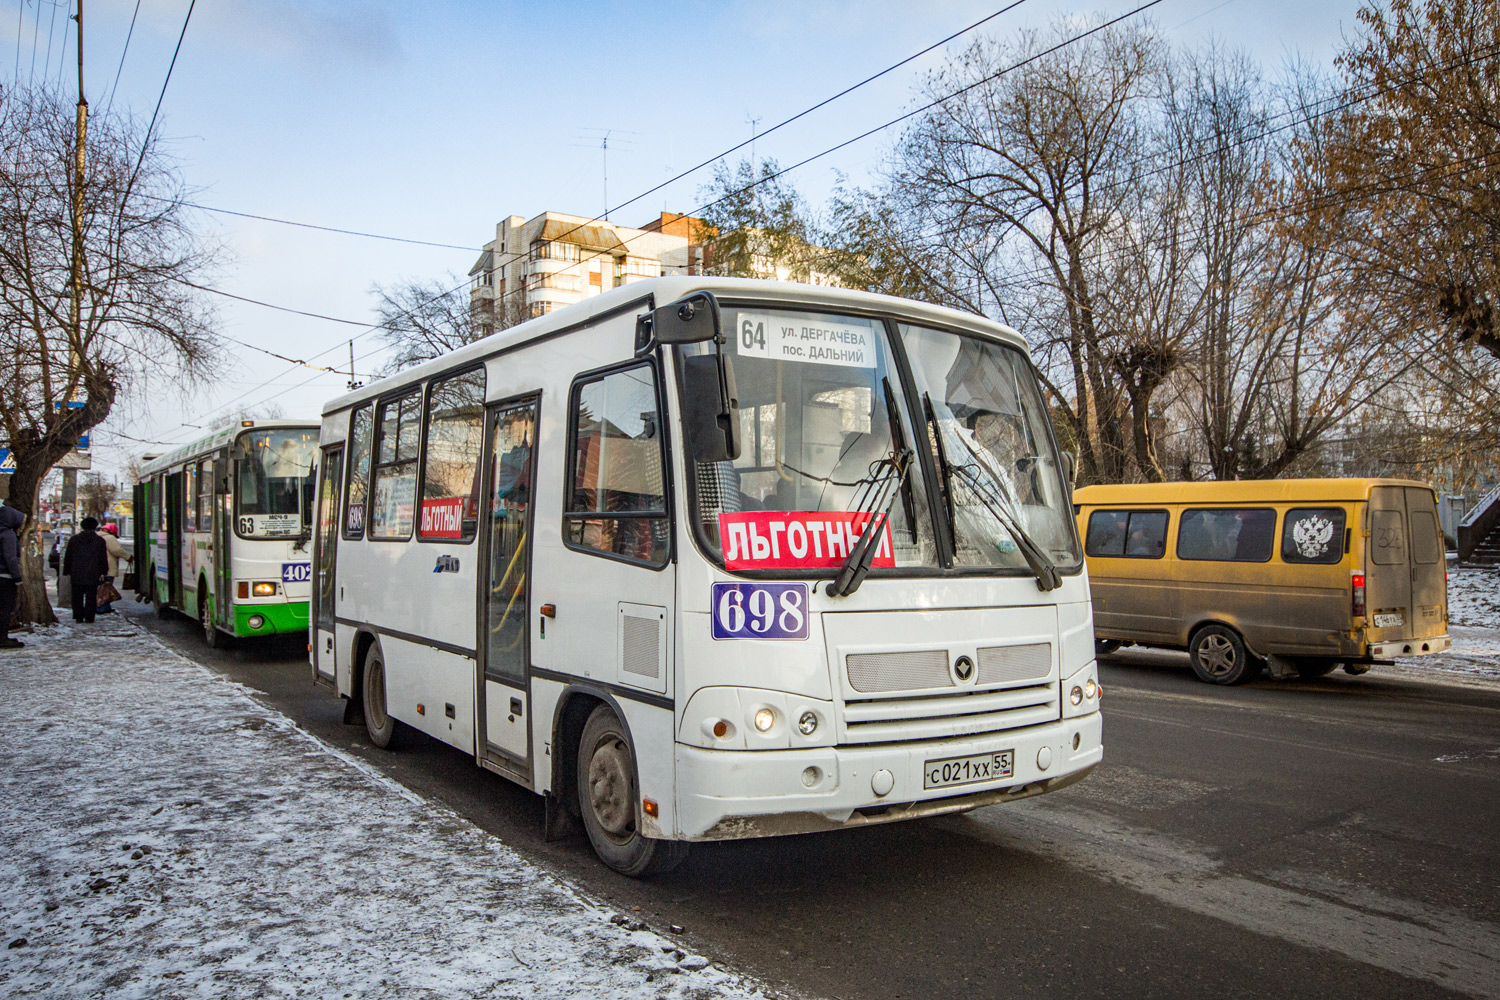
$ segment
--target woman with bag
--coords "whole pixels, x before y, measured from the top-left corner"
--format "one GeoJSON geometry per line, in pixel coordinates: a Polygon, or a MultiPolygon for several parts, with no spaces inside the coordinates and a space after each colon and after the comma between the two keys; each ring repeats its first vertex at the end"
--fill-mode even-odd
{"type": "Polygon", "coordinates": [[[121,598],[121,593],[112,585],[119,574],[120,559],[125,559],[128,563],[134,560],[118,539],[118,526],[112,523],[100,527],[100,535],[104,542],[107,555],[107,573],[97,587],[97,614],[114,613],[112,602],[121,598]]]}
{"type": "Polygon", "coordinates": [[[9,638],[8,634],[16,601],[17,589],[22,581],[18,532],[24,523],[25,517],[16,507],[0,506],[0,649],[16,649],[25,645],[20,641],[9,638]]]}

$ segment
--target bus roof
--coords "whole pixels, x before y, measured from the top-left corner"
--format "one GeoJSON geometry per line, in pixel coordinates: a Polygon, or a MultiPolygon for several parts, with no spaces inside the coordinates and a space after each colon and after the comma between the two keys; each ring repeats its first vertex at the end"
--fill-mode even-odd
{"type": "Polygon", "coordinates": [[[1106,506],[1130,504],[1213,504],[1340,501],[1366,500],[1375,486],[1412,487],[1433,490],[1430,484],[1412,480],[1385,478],[1327,478],[1323,479],[1295,479],[1175,482],[1086,486],[1074,490],[1073,501],[1078,506],[1106,506]]]}
{"type": "Polygon", "coordinates": [[[221,425],[202,437],[144,462],[140,470],[140,478],[144,479],[159,472],[192,460],[226,445],[243,431],[289,428],[319,429],[320,425],[317,420],[279,419],[238,421],[221,425]]]}
{"type": "Polygon", "coordinates": [[[961,326],[1027,350],[1026,340],[1014,329],[983,317],[940,306],[865,291],[790,282],[708,276],[667,276],[628,283],[560,310],[495,333],[456,350],[330,400],[321,411],[327,415],[384,394],[401,385],[422,380],[584,323],[591,319],[635,306],[644,309],[648,300],[661,305],[703,289],[725,299],[750,298],[829,308],[887,312],[942,326],[961,326]]]}

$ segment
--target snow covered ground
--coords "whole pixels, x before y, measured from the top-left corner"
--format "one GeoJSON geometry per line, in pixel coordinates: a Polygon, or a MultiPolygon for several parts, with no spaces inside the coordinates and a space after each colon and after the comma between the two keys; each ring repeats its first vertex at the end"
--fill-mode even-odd
{"type": "Polygon", "coordinates": [[[62,625],[25,638],[27,649],[0,653],[0,826],[4,833],[0,867],[0,997],[596,997],[745,998],[766,996],[761,986],[685,953],[670,939],[585,898],[463,819],[308,734],[234,684],[178,655],[121,615],[87,626],[62,625]]]}
{"type": "Polygon", "coordinates": [[[1443,654],[1399,659],[1394,667],[1376,667],[1373,672],[1406,677],[1426,677],[1443,680],[1500,680],[1500,572],[1491,567],[1461,567],[1451,564],[1448,586],[1449,633],[1453,640],[1453,649],[1443,654]]]}

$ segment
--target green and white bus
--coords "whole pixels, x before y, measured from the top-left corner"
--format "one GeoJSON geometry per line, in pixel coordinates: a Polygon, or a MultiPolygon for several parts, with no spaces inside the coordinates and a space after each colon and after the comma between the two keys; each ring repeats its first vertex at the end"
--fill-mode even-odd
{"type": "Polygon", "coordinates": [[[172,609],[199,620],[208,646],[217,647],[225,638],[307,633],[311,570],[311,509],[319,430],[317,424],[295,420],[244,420],[218,429],[195,442],[145,461],[135,488],[135,509],[140,512],[135,541],[139,588],[164,616],[172,609]]]}

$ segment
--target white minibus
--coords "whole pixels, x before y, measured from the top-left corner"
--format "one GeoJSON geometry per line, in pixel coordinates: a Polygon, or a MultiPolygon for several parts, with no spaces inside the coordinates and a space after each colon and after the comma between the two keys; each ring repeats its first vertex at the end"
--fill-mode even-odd
{"type": "Polygon", "coordinates": [[[345,717],[387,747],[409,726],[474,755],[479,764],[546,796],[548,836],[580,819],[601,861],[628,875],[669,869],[692,842],[818,831],[957,812],[1059,789],[1085,776],[1103,757],[1089,591],[1070,504],[1069,480],[1023,339],[1012,329],[948,309],[868,293],[768,281],[674,276],[628,284],[494,335],[329,402],[323,412],[311,634],[313,677],[348,699],[345,717]]]}

